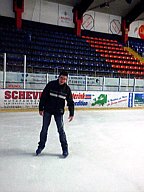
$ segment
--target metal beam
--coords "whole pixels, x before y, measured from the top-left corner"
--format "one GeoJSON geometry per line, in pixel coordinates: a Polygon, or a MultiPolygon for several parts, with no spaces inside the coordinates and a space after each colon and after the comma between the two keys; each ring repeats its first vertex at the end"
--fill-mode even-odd
{"type": "Polygon", "coordinates": [[[82,1],[78,4],[74,6],[74,11],[76,9],[78,12],[78,18],[81,19],[83,15],[88,8],[93,2],[95,0],[80,0],[82,1]]]}
{"type": "Polygon", "coordinates": [[[134,8],[123,18],[126,22],[127,27],[128,26],[134,21],[135,21],[135,20],[140,14],[144,12],[144,1],[142,0],[137,4],[136,4],[134,8]]]}

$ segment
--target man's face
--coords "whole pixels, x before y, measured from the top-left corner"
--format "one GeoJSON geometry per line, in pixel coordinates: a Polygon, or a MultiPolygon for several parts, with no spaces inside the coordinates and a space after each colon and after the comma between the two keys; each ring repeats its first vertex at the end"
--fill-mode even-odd
{"type": "Polygon", "coordinates": [[[67,82],[68,77],[63,75],[59,76],[58,80],[59,78],[59,84],[62,85],[67,82]]]}

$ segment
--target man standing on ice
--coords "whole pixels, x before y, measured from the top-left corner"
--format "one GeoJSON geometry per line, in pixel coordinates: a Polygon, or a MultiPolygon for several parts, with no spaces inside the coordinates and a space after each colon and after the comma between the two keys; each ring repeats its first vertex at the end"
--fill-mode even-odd
{"type": "Polygon", "coordinates": [[[38,148],[36,151],[36,155],[39,155],[44,148],[47,140],[47,136],[48,128],[50,124],[52,115],[54,115],[54,117],[57,127],[58,132],[64,158],[68,156],[68,146],[66,136],[64,129],[63,114],[64,114],[65,100],[67,101],[67,105],[69,110],[69,121],[72,121],[74,116],[74,102],[72,98],[72,95],[70,87],[66,84],[68,78],[68,74],[66,71],[62,71],[59,75],[58,79],[53,81],[49,82],[44,89],[41,96],[39,106],[39,114],[43,116],[43,122],[42,129],[40,133],[40,139],[38,148]]]}

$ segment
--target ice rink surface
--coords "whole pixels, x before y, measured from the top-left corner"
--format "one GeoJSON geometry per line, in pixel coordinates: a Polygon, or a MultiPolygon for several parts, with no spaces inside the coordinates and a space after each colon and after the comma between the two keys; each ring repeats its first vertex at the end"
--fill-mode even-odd
{"type": "Polygon", "coordinates": [[[55,123],[53,119],[49,128],[48,140],[45,148],[40,156],[35,156],[35,152],[39,138],[39,133],[41,129],[42,117],[36,112],[28,112],[0,113],[0,191],[3,192],[144,192],[144,110],[99,110],[95,111],[76,111],[74,120],[69,123],[67,119],[68,115],[67,111],[64,116],[65,122],[65,129],[69,146],[69,151],[70,155],[64,160],[61,156],[61,148],[55,123]]]}

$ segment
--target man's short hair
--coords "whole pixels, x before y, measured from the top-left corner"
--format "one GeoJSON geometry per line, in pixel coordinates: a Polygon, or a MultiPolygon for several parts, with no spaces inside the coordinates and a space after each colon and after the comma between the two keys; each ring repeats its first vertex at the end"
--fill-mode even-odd
{"type": "Polygon", "coordinates": [[[64,75],[62,76],[67,76],[68,78],[68,72],[64,71],[61,71],[59,75],[59,76],[64,75]]]}

